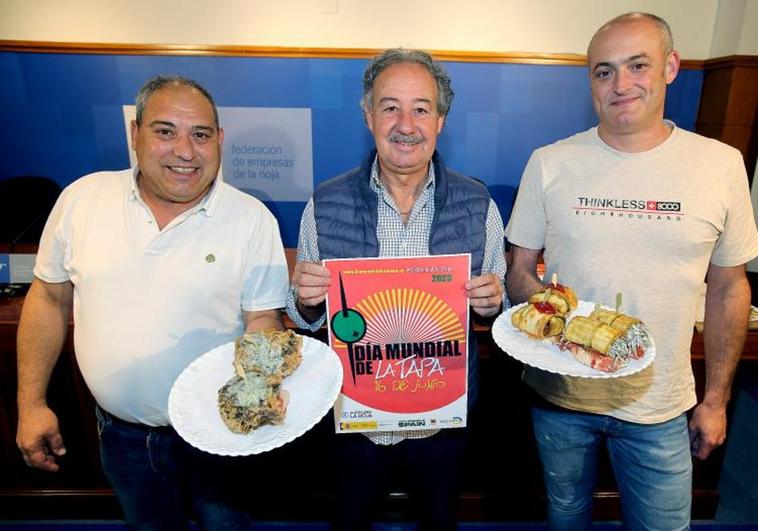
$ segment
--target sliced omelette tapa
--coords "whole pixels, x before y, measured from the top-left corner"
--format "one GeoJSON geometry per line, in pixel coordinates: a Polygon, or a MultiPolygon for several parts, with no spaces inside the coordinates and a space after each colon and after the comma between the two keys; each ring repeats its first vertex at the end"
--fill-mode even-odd
{"type": "Polygon", "coordinates": [[[302,359],[302,338],[290,330],[284,331],[270,329],[243,334],[235,342],[234,367],[237,374],[254,373],[266,377],[269,381],[278,382],[293,373],[300,364],[302,359]]]}
{"type": "Polygon", "coordinates": [[[250,372],[245,377],[235,376],[219,389],[218,396],[219,412],[223,421],[230,430],[236,433],[247,433],[264,424],[280,424],[284,419],[285,405],[279,392],[279,385],[271,385],[265,377],[250,372]]]}

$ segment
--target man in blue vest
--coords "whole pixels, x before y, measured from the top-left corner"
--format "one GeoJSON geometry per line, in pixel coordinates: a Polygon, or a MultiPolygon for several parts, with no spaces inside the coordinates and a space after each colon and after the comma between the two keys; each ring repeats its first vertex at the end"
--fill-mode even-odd
{"type": "MultiPolygon", "coordinates": [[[[497,315],[504,303],[503,279],[505,272],[502,219],[484,184],[446,168],[435,147],[453,98],[449,75],[426,53],[418,50],[388,49],[373,59],[365,69],[362,107],[367,125],[375,139],[375,147],[360,167],[321,183],[306,207],[301,222],[297,261],[287,306],[288,313],[298,326],[316,331],[325,321],[325,296],[332,280],[329,271],[318,263],[321,259],[387,256],[420,256],[471,252],[471,279],[466,285],[472,313],[485,318],[497,315]]],[[[339,478],[335,529],[350,531],[369,530],[388,470],[400,465],[409,471],[410,488],[418,506],[420,530],[446,531],[456,529],[455,510],[459,476],[467,430],[428,430],[342,435],[338,438],[340,459],[352,464],[339,478]]],[[[478,364],[472,337],[469,346],[469,408],[476,395],[478,364]]]]}

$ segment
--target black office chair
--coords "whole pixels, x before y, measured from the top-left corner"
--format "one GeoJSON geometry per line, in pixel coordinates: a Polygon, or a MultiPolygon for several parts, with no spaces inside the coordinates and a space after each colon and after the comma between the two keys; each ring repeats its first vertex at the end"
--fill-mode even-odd
{"type": "Polygon", "coordinates": [[[0,178],[0,244],[9,245],[11,253],[17,244],[36,244],[39,240],[47,218],[58,197],[62,190],[58,183],[46,177],[28,176],[20,176],[9,178],[0,178]]]}

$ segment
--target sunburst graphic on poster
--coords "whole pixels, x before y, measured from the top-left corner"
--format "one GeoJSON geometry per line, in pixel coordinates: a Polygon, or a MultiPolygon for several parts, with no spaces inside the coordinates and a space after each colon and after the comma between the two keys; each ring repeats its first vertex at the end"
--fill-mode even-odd
{"type": "MultiPolygon", "coordinates": [[[[465,330],[459,318],[448,304],[436,296],[418,289],[408,288],[397,288],[385,290],[371,295],[355,304],[355,308],[363,317],[366,322],[366,332],[364,338],[366,342],[376,344],[409,343],[418,343],[432,341],[457,341],[461,342],[465,340],[465,330]]],[[[337,338],[335,345],[344,348],[345,344],[337,338]]]]}
{"type": "Polygon", "coordinates": [[[435,424],[440,412],[446,412],[451,404],[456,404],[456,419],[465,418],[465,403],[463,414],[459,410],[460,403],[465,402],[467,365],[468,306],[464,285],[468,277],[469,255],[447,255],[434,257],[379,259],[332,260],[324,262],[332,274],[333,281],[329,291],[327,314],[330,320],[330,344],[343,362],[344,375],[342,404],[350,405],[340,412],[343,420],[378,419],[370,422],[343,422],[342,426],[371,426],[377,430],[425,426],[427,419],[410,419],[408,414],[428,414],[430,423],[435,424]]]}

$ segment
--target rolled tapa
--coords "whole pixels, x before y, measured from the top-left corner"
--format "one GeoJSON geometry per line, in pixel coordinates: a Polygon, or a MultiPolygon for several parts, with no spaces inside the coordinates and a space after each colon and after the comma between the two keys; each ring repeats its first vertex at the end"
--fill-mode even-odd
{"type": "Polygon", "coordinates": [[[595,369],[605,372],[614,372],[628,363],[628,355],[622,355],[620,350],[624,348],[624,341],[619,341],[623,333],[599,321],[582,316],[576,316],[569,321],[565,328],[561,348],[569,350],[578,361],[595,369]]]}
{"type": "Polygon", "coordinates": [[[572,312],[577,306],[578,302],[576,294],[570,287],[559,284],[549,283],[541,290],[530,297],[528,302],[533,303],[542,302],[551,304],[559,314],[565,316],[572,312]]]}
{"type": "Polygon", "coordinates": [[[648,348],[652,345],[652,341],[642,321],[636,318],[616,311],[611,309],[597,308],[590,314],[590,318],[604,323],[622,332],[623,338],[627,346],[626,350],[628,356],[634,359],[640,359],[648,348]]]}
{"type": "Polygon", "coordinates": [[[613,345],[623,333],[606,324],[588,317],[580,316],[576,316],[570,320],[564,331],[564,340],[572,342],[596,350],[605,355],[610,355],[613,345]]]}
{"type": "Polygon", "coordinates": [[[565,325],[565,317],[559,314],[552,305],[545,303],[539,303],[535,304],[527,303],[512,314],[511,321],[514,326],[528,335],[536,339],[544,339],[559,336],[563,330],[565,325]]]}
{"type": "Polygon", "coordinates": [[[602,322],[614,328],[625,332],[630,327],[640,322],[639,319],[624,314],[611,309],[597,308],[588,316],[591,318],[602,322]]]}

